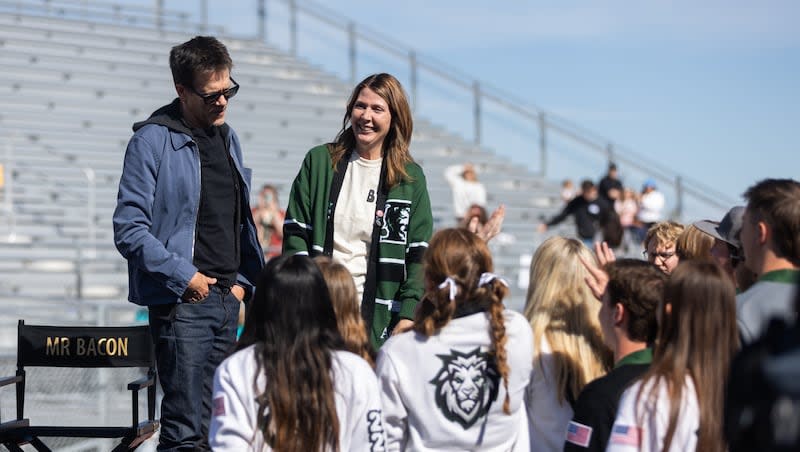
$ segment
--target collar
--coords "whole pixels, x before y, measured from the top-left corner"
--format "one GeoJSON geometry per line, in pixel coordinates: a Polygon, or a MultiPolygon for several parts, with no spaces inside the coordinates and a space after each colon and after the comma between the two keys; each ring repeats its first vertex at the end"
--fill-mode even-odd
{"type": "Polygon", "coordinates": [[[614,365],[614,369],[618,368],[625,365],[646,364],[651,364],[653,357],[653,353],[652,348],[648,347],[646,348],[629,354],[625,356],[621,359],[614,365]]]}
{"type": "Polygon", "coordinates": [[[758,279],[758,281],[766,281],[782,283],[795,284],[800,283],[800,269],[782,269],[768,272],[761,275],[758,279]]]}

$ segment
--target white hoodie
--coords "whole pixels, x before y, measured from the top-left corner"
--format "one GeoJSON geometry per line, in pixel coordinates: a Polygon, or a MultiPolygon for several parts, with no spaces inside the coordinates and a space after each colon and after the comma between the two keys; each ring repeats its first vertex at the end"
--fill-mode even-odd
{"type": "MultiPolygon", "coordinates": [[[[264,442],[262,432],[258,429],[256,396],[264,392],[267,376],[262,373],[258,380],[258,392],[254,388],[255,374],[257,370],[254,345],[235,353],[222,362],[215,374],[209,441],[213,451],[272,451],[264,442]]],[[[385,440],[382,425],[380,399],[376,377],[370,365],[357,355],[344,351],[335,351],[332,356],[332,366],[337,414],[339,423],[339,451],[361,451],[382,450],[385,440]]]]}
{"type": "Polygon", "coordinates": [[[387,436],[387,450],[428,451],[507,451],[528,449],[527,418],[523,398],[532,368],[533,345],[531,329],[524,317],[507,309],[505,315],[507,361],[509,369],[510,416],[502,411],[506,392],[502,381],[486,354],[491,345],[488,316],[482,312],[451,320],[439,333],[427,338],[412,331],[393,336],[383,346],[378,357],[377,366],[384,410],[384,425],[387,436]]]}

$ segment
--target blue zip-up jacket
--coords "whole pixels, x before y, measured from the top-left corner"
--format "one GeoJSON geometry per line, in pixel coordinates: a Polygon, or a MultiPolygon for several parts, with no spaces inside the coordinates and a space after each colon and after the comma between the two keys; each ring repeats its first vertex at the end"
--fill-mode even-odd
{"type": "MultiPolygon", "coordinates": [[[[115,246],[128,262],[129,284],[129,302],[145,306],[179,303],[192,277],[198,270],[193,264],[194,245],[201,190],[201,167],[199,151],[186,125],[181,121],[179,103],[178,98],[173,103],[161,108],[152,114],[148,120],[133,124],[134,134],[127,147],[113,220],[115,246]]],[[[235,132],[224,124],[221,129],[239,177],[241,190],[240,264],[236,282],[245,289],[247,301],[252,293],[258,275],[264,262],[249,204],[252,170],[243,166],[241,147],[235,132]]]]}

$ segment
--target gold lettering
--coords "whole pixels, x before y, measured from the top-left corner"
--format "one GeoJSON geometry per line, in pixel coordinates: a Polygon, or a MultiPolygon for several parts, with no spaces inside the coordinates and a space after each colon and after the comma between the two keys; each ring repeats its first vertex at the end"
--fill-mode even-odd
{"type": "Polygon", "coordinates": [[[61,340],[61,349],[60,354],[64,356],[69,356],[70,354],[69,348],[70,340],[68,337],[62,337],[61,340]]]}
{"type": "Polygon", "coordinates": [[[106,343],[106,351],[107,355],[112,356],[116,355],[117,351],[117,341],[113,338],[109,338],[107,342],[106,343]]]}
{"type": "Polygon", "coordinates": [[[96,344],[95,339],[90,337],[89,342],[87,348],[87,355],[90,356],[95,356],[97,355],[96,344]]]}
{"type": "Polygon", "coordinates": [[[59,350],[59,346],[60,338],[56,337],[52,337],[48,336],[46,340],[46,355],[57,355],[59,350]]]}
{"type": "Polygon", "coordinates": [[[85,344],[85,340],[82,338],[77,338],[76,349],[76,353],[78,356],[82,356],[86,354],[85,344]]]}
{"type": "Polygon", "coordinates": [[[128,339],[127,337],[125,338],[119,338],[117,339],[118,343],[118,355],[121,356],[128,356],[128,339]]]}

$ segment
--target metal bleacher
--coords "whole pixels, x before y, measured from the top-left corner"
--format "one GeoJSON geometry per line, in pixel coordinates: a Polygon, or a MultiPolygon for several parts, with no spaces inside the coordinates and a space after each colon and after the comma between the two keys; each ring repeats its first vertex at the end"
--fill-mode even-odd
{"type": "MultiPolygon", "coordinates": [[[[49,11],[12,7],[0,0],[0,104],[0,163],[4,163],[6,191],[0,190],[0,304],[0,370],[4,376],[13,373],[16,322],[74,324],[120,324],[138,321],[136,307],[127,302],[127,267],[113,245],[111,219],[125,147],[131,134],[131,125],[175,97],[167,60],[170,47],[195,35],[190,23],[171,31],[133,24],[122,11],[117,21],[62,17],[49,11]]],[[[235,64],[233,76],[243,88],[230,105],[228,120],[242,139],[246,164],[253,168],[254,189],[267,182],[277,186],[284,204],[301,159],[311,146],[332,140],[339,129],[351,85],[314,66],[256,40],[229,37],[221,30],[215,33],[227,44],[235,64]]],[[[530,254],[539,240],[534,228],[541,216],[553,214],[560,206],[557,186],[417,116],[411,152],[426,172],[436,228],[451,225],[451,192],[442,175],[446,167],[454,162],[474,162],[488,191],[490,209],[502,203],[508,207],[504,229],[514,240],[492,244],[497,272],[512,281],[511,305],[520,310],[525,292],[516,285],[521,256],[530,254]]],[[[52,395],[43,389],[39,397],[31,397],[27,409],[46,417],[57,406],[70,406],[70,395],[52,395]]],[[[91,374],[81,391],[94,392],[105,378],[91,374]]],[[[58,443],[59,450],[86,450],[88,444],[58,443]]],[[[117,409],[98,402],[97,408],[113,419],[117,409]]],[[[161,11],[165,19],[182,24],[180,14],[161,11]]],[[[0,410],[14,406],[6,394],[0,398],[0,410]]],[[[146,8],[130,14],[148,14],[146,8]]]]}
{"type": "MultiPolygon", "coordinates": [[[[112,246],[111,218],[123,154],[133,122],[146,118],[149,113],[174,97],[167,58],[170,47],[191,37],[193,33],[30,14],[10,13],[0,16],[0,99],[5,107],[0,115],[0,131],[11,175],[13,212],[4,211],[7,221],[0,223],[0,235],[13,236],[0,246],[0,299],[21,311],[5,309],[0,319],[4,326],[38,307],[48,313],[48,306],[107,304],[114,307],[122,320],[135,311],[124,303],[127,285],[124,263],[112,246]]],[[[255,40],[224,39],[235,61],[234,76],[244,89],[231,105],[228,122],[234,126],[243,142],[246,164],[254,169],[254,187],[267,182],[277,185],[284,203],[292,179],[307,148],[332,139],[338,131],[350,85],[312,66],[255,40]]],[[[551,213],[558,207],[557,189],[546,181],[420,118],[416,118],[412,153],[426,171],[437,227],[450,225],[450,190],[441,175],[453,159],[475,162],[490,194],[490,206],[507,204],[505,231],[515,238],[514,244],[494,246],[498,270],[514,279],[519,267],[519,254],[532,250],[536,239],[533,226],[541,215],[551,213]]]]}

